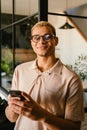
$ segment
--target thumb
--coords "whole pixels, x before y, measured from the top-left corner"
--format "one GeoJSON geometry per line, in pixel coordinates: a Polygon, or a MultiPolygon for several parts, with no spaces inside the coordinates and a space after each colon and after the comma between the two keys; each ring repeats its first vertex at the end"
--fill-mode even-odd
{"type": "Polygon", "coordinates": [[[21,93],[22,95],[27,101],[31,101],[32,99],[27,93],[23,92],[21,93]]]}

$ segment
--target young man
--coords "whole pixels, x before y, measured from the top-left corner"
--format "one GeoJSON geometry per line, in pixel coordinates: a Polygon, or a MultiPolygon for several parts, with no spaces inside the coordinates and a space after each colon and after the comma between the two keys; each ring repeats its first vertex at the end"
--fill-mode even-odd
{"type": "Polygon", "coordinates": [[[22,92],[22,96],[24,96],[25,100],[22,100],[18,97],[12,97],[10,94],[8,97],[8,105],[5,112],[7,117],[11,122],[15,122],[16,120],[16,124],[14,130],[80,130],[81,122],[83,120],[84,116],[83,95],[83,91],[81,82],[79,77],[72,71],[67,68],[59,59],[55,57],[55,47],[58,43],[58,38],[56,35],[55,29],[49,22],[43,21],[41,21],[34,25],[31,31],[31,44],[33,49],[37,56],[37,58],[33,61],[21,64],[22,65],[17,66],[14,72],[12,83],[12,90],[21,90],[22,92]]]}

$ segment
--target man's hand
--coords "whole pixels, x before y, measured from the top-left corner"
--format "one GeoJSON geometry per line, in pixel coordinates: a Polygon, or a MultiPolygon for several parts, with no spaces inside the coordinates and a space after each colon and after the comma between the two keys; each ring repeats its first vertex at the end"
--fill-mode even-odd
{"type": "Polygon", "coordinates": [[[14,113],[20,114],[30,118],[30,119],[34,120],[38,120],[39,121],[44,119],[45,113],[46,111],[42,108],[41,107],[41,106],[32,99],[29,95],[24,92],[22,92],[22,96],[26,99],[22,101],[18,98],[12,98],[11,103],[12,109],[14,113]]]}

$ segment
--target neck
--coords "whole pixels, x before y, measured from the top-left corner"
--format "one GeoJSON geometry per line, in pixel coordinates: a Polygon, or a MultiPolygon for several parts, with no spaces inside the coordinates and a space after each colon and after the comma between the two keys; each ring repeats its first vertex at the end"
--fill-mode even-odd
{"type": "Polygon", "coordinates": [[[57,62],[57,58],[53,57],[49,57],[51,58],[37,58],[37,63],[38,69],[42,72],[43,72],[49,69],[57,62]]]}

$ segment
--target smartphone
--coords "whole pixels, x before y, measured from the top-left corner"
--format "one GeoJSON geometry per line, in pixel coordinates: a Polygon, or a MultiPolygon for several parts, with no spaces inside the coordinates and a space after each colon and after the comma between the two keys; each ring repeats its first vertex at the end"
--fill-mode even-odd
{"type": "Polygon", "coordinates": [[[21,95],[21,91],[19,90],[10,90],[9,93],[12,97],[20,97],[22,101],[23,100],[26,99],[21,95]]]}

